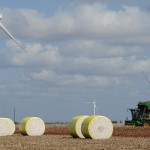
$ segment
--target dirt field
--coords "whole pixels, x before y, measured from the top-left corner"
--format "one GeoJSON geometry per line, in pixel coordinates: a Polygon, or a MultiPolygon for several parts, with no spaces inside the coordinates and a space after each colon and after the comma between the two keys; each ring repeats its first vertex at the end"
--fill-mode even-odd
{"type": "Polygon", "coordinates": [[[13,136],[0,137],[0,150],[150,150],[150,128],[136,128],[114,127],[114,130],[113,135],[110,139],[102,140],[81,139],[73,139],[69,134],[68,129],[66,125],[47,125],[46,128],[45,134],[41,136],[37,137],[35,137],[23,136],[18,133],[18,129],[17,127],[16,132],[13,136]]]}

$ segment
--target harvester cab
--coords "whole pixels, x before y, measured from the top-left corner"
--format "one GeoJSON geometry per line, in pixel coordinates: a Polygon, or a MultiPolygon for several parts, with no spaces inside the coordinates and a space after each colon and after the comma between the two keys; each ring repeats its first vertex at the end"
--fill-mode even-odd
{"type": "Polygon", "coordinates": [[[140,110],[135,108],[136,109],[130,109],[132,117],[133,120],[140,119],[140,110]]]}
{"type": "Polygon", "coordinates": [[[137,108],[133,109],[129,109],[131,112],[132,120],[126,120],[125,123],[126,126],[150,126],[150,101],[145,101],[147,102],[139,102],[137,106],[138,106],[137,108]]]}

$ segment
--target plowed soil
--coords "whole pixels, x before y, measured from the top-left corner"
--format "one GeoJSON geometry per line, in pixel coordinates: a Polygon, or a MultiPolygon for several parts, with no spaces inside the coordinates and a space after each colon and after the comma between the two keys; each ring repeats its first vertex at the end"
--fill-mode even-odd
{"type": "MultiPolygon", "coordinates": [[[[113,136],[122,137],[150,137],[150,127],[126,127],[122,126],[124,127],[114,127],[113,134],[113,136]]],[[[46,129],[45,134],[58,135],[69,135],[69,131],[68,126],[59,126],[55,125],[57,126],[47,126],[46,129]]]]}
{"type": "Polygon", "coordinates": [[[29,136],[22,136],[19,132],[17,126],[15,134],[11,136],[0,137],[0,150],[150,150],[150,129],[149,127],[143,128],[145,127],[132,128],[134,127],[114,127],[114,130],[113,135],[111,138],[103,140],[82,139],[74,139],[69,135],[69,131],[67,125],[46,125],[46,130],[44,134],[45,135],[33,137],[29,136]]]}

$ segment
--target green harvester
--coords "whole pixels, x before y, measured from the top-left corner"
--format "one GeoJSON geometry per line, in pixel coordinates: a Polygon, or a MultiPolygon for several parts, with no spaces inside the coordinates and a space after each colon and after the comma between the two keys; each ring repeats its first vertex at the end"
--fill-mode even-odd
{"type": "Polygon", "coordinates": [[[126,120],[125,122],[125,126],[135,126],[133,127],[140,126],[150,126],[150,101],[146,101],[144,102],[140,101],[137,106],[138,106],[137,108],[133,109],[128,109],[131,111],[132,119],[133,120],[126,120]]]}

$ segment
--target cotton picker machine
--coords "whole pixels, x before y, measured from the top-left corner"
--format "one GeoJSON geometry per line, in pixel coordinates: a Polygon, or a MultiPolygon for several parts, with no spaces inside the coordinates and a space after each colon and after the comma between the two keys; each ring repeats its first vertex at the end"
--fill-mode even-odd
{"type": "Polygon", "coordinates": [[[132,119],[133,120],[126,120],[125,122],[125,126],[150,126],[150,101],[146,101],[144,102],[139,102],[137,106],[138,106],[137,108],[133,109],[128,109],[131,111],[132,119]]]}

